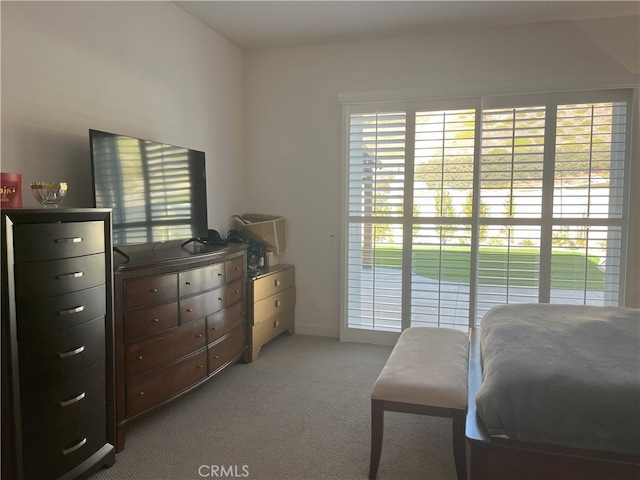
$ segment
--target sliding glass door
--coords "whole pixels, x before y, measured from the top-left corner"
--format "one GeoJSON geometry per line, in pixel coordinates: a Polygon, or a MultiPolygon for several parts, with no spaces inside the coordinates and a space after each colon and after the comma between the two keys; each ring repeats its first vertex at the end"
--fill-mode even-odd
{"type": "Polygon", "coordinates": [[[485,312],[494,305],[513,302],[529,302],[613,305],[622,304],[628,208],[630,93],[623,90],[535,96],[458,99],[452,102],[348,105],[345,109],[347,128],[345,231],[345,328],[397,333],[411,325],[452,327],[464,330],[478,324],[485,312]]]}

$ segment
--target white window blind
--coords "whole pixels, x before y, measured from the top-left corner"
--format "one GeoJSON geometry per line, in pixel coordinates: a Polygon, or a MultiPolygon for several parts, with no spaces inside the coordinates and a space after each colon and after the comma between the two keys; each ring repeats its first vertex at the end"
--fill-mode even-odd
{"type": "Polygon", "coordinates": [[[487,310],[501,303],[528,302],[622,305],[629,187],[626,182],[629,158],[630,95],[624,90],[510,98],[470,99],[463,109],[457,103],[450,108],[427,108],[409,103],[391,111],[392,105],[359,105],[348,114],[346,280],[346,327],[396,332],[412,325],[444,326],[465,329],[478,323],[487,310]]]}

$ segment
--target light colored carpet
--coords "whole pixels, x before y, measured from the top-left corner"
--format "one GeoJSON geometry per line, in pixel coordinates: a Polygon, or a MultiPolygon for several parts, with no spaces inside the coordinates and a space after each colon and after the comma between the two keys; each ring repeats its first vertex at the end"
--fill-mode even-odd
{"type": "MultiPolygon", "coordinates": [[[[149,479],[184,480],[208,478],[245,478],[251,480],[365,480],[368,476],[370,445],[370,392],[391,351],[391,347],[356,343],[342,343],[335,339],[298,335],[283,335],[264,346],[257,360],[250,364],[237,364],[217,379],[209,382],[185,398],[130,425],[124,450],[117,455],[115,465],[92,476],[90,480],[138,480],[149,479]]],[[[455,480],[450,419],[386,412],[384,439],[378,479],[409,480],[418,479],[455,480]]]]}

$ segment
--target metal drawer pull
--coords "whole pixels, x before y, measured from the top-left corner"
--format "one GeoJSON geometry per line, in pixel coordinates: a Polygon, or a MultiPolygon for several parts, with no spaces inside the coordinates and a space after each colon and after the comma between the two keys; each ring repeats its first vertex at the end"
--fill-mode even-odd
{"type": "Polygon", "coordinates": [[[221,277],[225,274],[222,273],[218,273],[218,276],[221,277]]]}
{"type": "Polygon", "coordinates": [[[82,312],[85,308],[84,304],[79,306],[75,307],[64,310],[58,312],[58,315],[67,315],[82,312]]]}
{"type": "Polygon", "coordinates": [[[85,392],[83,392],[78,395],[68,400],[64,401],[60,401],[59,403],[61,407],[65,407],[73,404],[85,398],[85,392]]]}
{"type": "Polygon", "coordinates": [[[59,238],[55,240],[55,243],[79,243],[83,241],[83,237],[70,237],[68,238],[59,238]]]}
{"type": "Polygon", "coordinates": [[[62,274],[55,277],[58,279],[77,278],[84,276],[84,272],[80,271],[81,272],[75,272],[64,274],[62,274]]]}
{"type": "Polygon", "coordinates": [[[279,279],[276,279],[274,283],[274,284],[276,287],[280,286],[281,282],[279,279]]]}
{"type": "Polygon", "coordinates": [[[277,321],[274,321],[274,328],[278,328],[279,324],[279,320],[275,320],[277,321]]]}
{"type": "Polygon", "coordinates": [[[158,291],[158,289],[157,288],[154,288],[150,289],[150,292],[153,293],[157,293],[158,291]]]}
{"type": "Polygon", "coordinates": [[[280,307],[281,303],[281,301],[280,300],[276,300],[275,303],[275,307],[280,307]]]}
{"type": "Polygon", "coordinates": [[[67,358],[81,353],[85,350],[85,346],[82,346],[68,352],[60,353],[59,356],[61,358],[67,358]]]}
{"type": "Polygon", "coordinates": [[[187,285],[191,285],[191,282],[190,281],[186,281],[185,284],[187,285]]]}
{"type": "Polygon", "coordinates": [[[196,338],[201,338],[204,336],[202,334],[198,334],[197,333],[196,338]]]}
{"type": "Polygon", "coordinates": [[[68,449],[63,449],[61,454],[65,455],[69,454],[77,450],[87,443],[87,438],[85,437],[76,444],[68,449]]]}
{"type": "Polygon", "coordinates": [[[193,309],[192,308],[188,308],[187,307],[186,312],[191,313],[193,312],[193,309]]]}

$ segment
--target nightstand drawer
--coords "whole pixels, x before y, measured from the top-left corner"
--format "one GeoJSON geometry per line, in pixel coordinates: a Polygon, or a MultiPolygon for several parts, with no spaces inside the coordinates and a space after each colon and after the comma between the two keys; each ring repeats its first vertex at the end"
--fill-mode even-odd
{"type": "Polygon", "coordinates": [[[104,404],[88,415],[77,420],[51,433],[36,437],[30,437],[29,432],[25,432],[24,447],[24,459],[25,479],[42,479],[44,474],[47,478],[58,478],[88,458],[104,446],[107,440],[106,416],[106,407],[104,404]]]}
{"type": "Polygon", "coordinates": [[[154,304],[169,301],[177,298],[178,286],[177,274],[168,274],[166,275],[161,275],[125,280],[124,285],[124,303],[125,309],[130,309],[154,304]]]}
{"type": "Polygon", "coordinates": [[[51,383],[39,377],[31,377],[21,380],[22,389],[30,394],[22,397],[23,429],[30,431],[49,431],[60,427],[84,416],[97,408],[106,401],[106,377],[105,362],[102,361],[89,368],[70,376],[59,382],[51,383]]]}
{"type": "Polygon", "coordinates": [[[18,332],[18,339],[21,340],[32,335],[68,328],[105,315],[106,311],[106,288],[104,284],[99,286],[62,295],[27,301],[18,302],[16,307],[18,332]]]}
{"type": "Polygon", "coordinates": [[[105,280],[105,259],[104,254],[96,254],[87,256],[61,259],[29,264],[20,264],[16,266],[16,300],[23,300],[64,294],[104,284],[105,280]]]}
{"type": "Polygon", "coordinates": [[[215,373],[231,361],[244,350],[246,343],[246,336],[244,326],[240,326],[219,342],[208,347],[208,370],[210,375],[215,373]]]}
{"type": "Polygon", "coordinates": [[[289,266],[289,267],[277,270],[273,273],[266,274],[257,279],[253,280],[253,301],[257,302],[265,298],[287,289],[295,285],[295,272],[293,267],[289,266]]]}
{"type": "Polygon", "coordinates": [[[127,342],[139,338],[159,333],[174,327],[178,327],[178,303],[174,301],[170,303],[142,309],[129,311],[124,313],[124,340],[127,342]]]}
{"type": "Polygon", "coordinates": [[[254,348],[263,344],[278,335],[288,330],[293,332],[294,326],[294,308],[292,307],[282,311],[277,315],[269,318],[262,319],[252,327],[252,344],[254,348]]]}
{"type": "Polygon", "coordinates": [[[41,338],[33,339],[29,338],[19,342],[20,370],[21,375],[51,377],[55,379],[60,379],[73,374],[91,366],[105,359],[105,317],[101,317],[67,329],[55,331],[41,338]]]}
{"type": "Polygon", "coordinates": [[[171,397],[206,377],[207,371],[207,355],[205,349],[203,351],[158,370],[127,381],[126,386],[126,407],[128,416],[138,413],[171,397]]]}
{"type": "Polygon", "coordinates": [[[207,318],[207,343],[211,343],[224,335],[240,324],[244,324],[245,313],[242,302],[238,302],[218,313],[207,318]]]}
{"type": "Polygon", "coordinates": [[[127,346],[125,356],[127,378],[134,376],[160,366],[196,351],[206,345],[205,319],[190,325],[175,329],[166,334],[159,335],[127,346]]]}
{"type": "Polygon", "coordinates": [[[295,286],[255,303],[253,311],[253,316],[252,320],[253,324],[276,315],[282,311],[290,309],[295,305],[296,299],[296,290],[295,286]]]}
{"type": "Polygon", "coordinates": [[[244,274],[246,268],[244,258],[244,256],[239,256],[226,262],[225,263],[227,282],[233,281],[238,278],[242,278],[244,274]]]}
{"type": "Polygon", "coordinates": [[[58,259],[88,255],[103,252],[105,248],[104,239],[104,226],[102,222],[68,222],[64,223],[36,224],[20,224],[14,226],[14,243],[15,259],[16,263],[58,259]]]}
{"type": "Polygon", "coordinates": [[[179,273],[179,296],[185,296],[209,290],[223,285],[225,281],[225,266],[224,261],[220,263],[185,271],[179,273]]]}
{"type": "Polygon", "coordinates": [[[183,299],[179,300],[179,310],[180,324],[184,324],[196,319],[202,318],[215,313],[223,309],[225,305],[225,296],[226,288],[222,287],[215,290],[183,299]]]}

